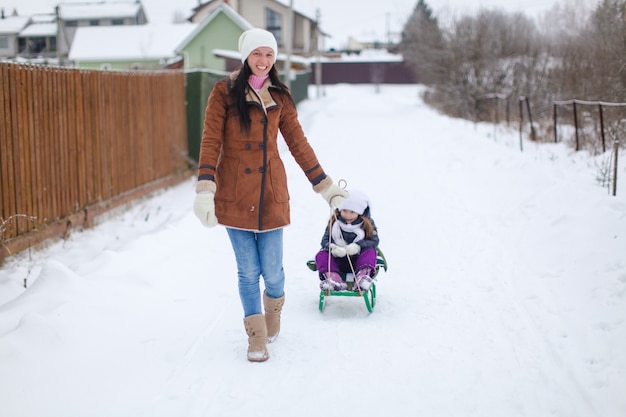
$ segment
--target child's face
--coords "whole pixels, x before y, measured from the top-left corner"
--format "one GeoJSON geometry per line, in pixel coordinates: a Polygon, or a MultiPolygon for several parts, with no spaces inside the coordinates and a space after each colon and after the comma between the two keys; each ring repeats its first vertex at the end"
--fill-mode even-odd
{"type": "Polygon", "coordinates": [[[358,218],[359,214],[351,210],[345,210],[345,209],[340,211],[341,216],[346,222],[351,223],[355,221],[358,218]]]}

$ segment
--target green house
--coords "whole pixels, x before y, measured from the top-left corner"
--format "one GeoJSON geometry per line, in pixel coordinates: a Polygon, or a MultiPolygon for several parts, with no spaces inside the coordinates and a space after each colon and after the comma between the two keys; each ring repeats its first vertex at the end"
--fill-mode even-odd
{"type": "Polygon", "coordinates": [[[216,56],[212,51],[217,50],[225,50],[238,51],[238,38],[245,31],[254,27],[225,3],[221,3],[214,8],[176,48],[176,53],[183,56],[185,69],[207,69],[212,71],[223,72],[228,70],[225,58],[216,56]]]}

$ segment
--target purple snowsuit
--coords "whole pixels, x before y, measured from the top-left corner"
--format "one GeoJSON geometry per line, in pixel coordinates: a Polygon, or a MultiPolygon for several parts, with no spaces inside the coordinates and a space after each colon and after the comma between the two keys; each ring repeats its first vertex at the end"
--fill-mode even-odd
{"type": "MultiPolygon", "coordinates": [[[[322,249],[316,254],[315,259],[316,265],[321,279],[324,279],[323,274],[329,271],[343,273],[352,272],[348,258],[349,257],[356,274],[362,269],[368,268],[370,277],[375,269],[377,258],[376,247],[378,246],[379,240],[376,227],[373,219],[369,218],[376,233],[373,236],[364,238],[356,242],[361,248],[360,253],[352,256],[340,257],[329,256],[329,247],[331,243],[335,243],[332,239],[327,226],[321,242],[322,249]]],[[[342,234],[344,241],[348,244],[352,243],[356,237],[356,234],[342,230],[342,234]]],[[[346,223],[340,215],[338,215],[336,222],[346,223]]],[[[354,224],[362,223],[362,219],[360,215],[354,224]]]]}

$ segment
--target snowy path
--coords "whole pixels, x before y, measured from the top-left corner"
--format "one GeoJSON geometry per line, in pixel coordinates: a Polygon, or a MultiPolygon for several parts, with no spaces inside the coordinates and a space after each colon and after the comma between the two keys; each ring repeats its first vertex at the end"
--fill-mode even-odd
{"type": "Polygon", "coordinates": [[[415,86],[383,86],[380,95],[368,86],[327,87],[328,97],[303,103],[300,110],[302,123],[326,171],[369,193],[390,271],[379,275],[379,297],[375,312],[370,315],[359,298],[330,298],[323,314],[317,310],[317,277],[304,266],[317,249],[329,212],[287,153],[284,159],[290,178],[293,223],[285,232],[286,303],[280,339],[270,345],[271,360],[259,365],[245,361],[246,342],[236,288],[234,259],[224,229],[202,229],[189,210],[194,193],[191,180],[131,209],[127,213],[24,261],[7,265],[0,272],[0,416],[271,416],[421,415],[438,416],[620,417],[626,414],[623,389],[626,384],[626,188],[621,183],[617,197],[611,197],[594,182],[594,159],[560,145],[525,143],[520,153],[517,132],[474,124],[441,116],[420,103],[415,86]],[[33,285],[24,293],[18,288],[30,264],[33,285]]]}

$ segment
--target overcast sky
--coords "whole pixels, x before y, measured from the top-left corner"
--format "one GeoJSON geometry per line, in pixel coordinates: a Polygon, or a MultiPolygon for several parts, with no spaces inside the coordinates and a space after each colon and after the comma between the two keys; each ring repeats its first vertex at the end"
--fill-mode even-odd
{"type": "MultiPolygon", "coordinates": [[[[316,13],[319,9],[321,28],[332,37],[327,42],[327,47],[342,47],[350,36],[363,40],[384,39],[388,32],[399,32],[407,18],[417,3],[417,0],[326,0],[293,0],[294,9],[312,18],[316,18],[316,13]]],[[[473,13],[481,8],[498,8],[510,12],[523,12],[534,17],[540,15],[558,3],[563,5],[566,0],[426,0],[428,4],[439,17],[449,18],[464,14],[473,13]]],[[[141,0],[151,22],[171,22],[176,13],[186,17],[190,15],[190,10],[198,4],[198,0],[141,0]]],[[[20,15],[52,12],[59,0],[0,0],[0,8],[4,8],[7,14],[16,9],[20,15]]],[[[598,0],[569,0],[569,2],[580,1],[586,4],[597,4],[598,0]]],[[[87,0],[64,0],[68,2],[83,2],[87,0]]],[[[291,0],[279,0],[285,4],[289,4],[291,0]]]]}

